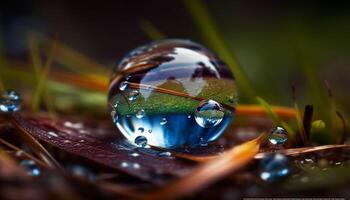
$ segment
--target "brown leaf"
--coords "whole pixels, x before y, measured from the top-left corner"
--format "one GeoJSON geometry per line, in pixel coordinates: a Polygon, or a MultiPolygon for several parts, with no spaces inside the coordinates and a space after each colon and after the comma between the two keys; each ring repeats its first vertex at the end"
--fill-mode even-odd
{"type": "Polygon", "coordinates": [[[158,156],[159,152],[151,149],[147,149],[137,148],[120,138],[116,128],[112,123],[81,123],[83,122],[75,123],[65,120],[53,120],[49,118],[36,116],[34,117],[24,117],[16,113],[13,118],[16,124],[24,130],[36,138],[71,153],[76,154],[96,162],[144,180],[159,184],[163,179],[162,177],[167,175],[176,176],[182,176],[188,173],[193,164],[183,160],[169,157],[162,157],[158,156]],[[132,156],[133,153],[138,153],[140,156],[132,156]]]}

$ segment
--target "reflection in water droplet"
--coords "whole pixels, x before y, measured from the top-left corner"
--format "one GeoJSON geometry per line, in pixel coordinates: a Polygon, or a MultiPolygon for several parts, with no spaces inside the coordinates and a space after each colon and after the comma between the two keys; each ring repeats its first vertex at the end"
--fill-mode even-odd
{"type": "Polygon", "coordinates": [[[208,128],[213,127],[217,125],[223,120],[224,114],[224,110],[221,104],[213,100],[202,100],[196,110],[195,115],[195,119],[198,125],[199,125],[204,128],[208,128]]]}
{"type": "Polygon", "coordinates": [[[139,135],[140,134],[144,132],[144,128],[143,127],[139,127],[138,130],[139,135]]]}
{"type": "Polygon", "coordinates": [[[137,136],[135,139],[134,143],[138,146],[141,147],[145,147],[147,144],[147,138],[143,136],[137,136]]]}
{"type": "Polygon", "coordinates": [[[128,84],[127,81],[124,81],[120,83],[119,88],[122,92],[123,91],[127,88],[128,84]]]}
{"type": "Polygon", "coordinates": [[[161,119],[160,124],[161,125],[165,125],[167,123],[167,119],[165,117],[161,119]]]}
{"type": "Polygon", "coordinates": [[[20,162],[20,165],[26,169],[27,170],[27,174],[30,176],[39,176],[41,174],[41,170],[40,169],[35,162],[36,161],[30,160],[24,160],[20,162]]]}
{"type": "Polygon", "coordinates": [[[189,116],[186,118],[190,119],[191,117],[191,115],[187,115],[189,116]]]}
{"type": "Polygon", "coordinates": [[[261,160],[260,165],[261,170],[260,173],[260,178],[265,181],[270,182],[275,182],[280,181],[287,177],[290,173],[290,169],[288,165],[288,161],[286,157],[284,155],[280,154],[269,154],[261,160]]]}
{"type": "Polygon", "coordinates": [[[136,117],[139,119],[143,118],[145,115],[145,111],[142,109],[140,110],[136,113],[136,117]]]}
{"type": "Polygon", "coordinates": [[[274,128],[270,131],[270,133],[268,137],[269,142],[274,145],[282,145],[286,142],[288,138],[288,134],[286,130],[282,127],[278,126],[274,128]]]}
{"type": "Polygon", "coordinates": [[[21,96],[15,91],[10,90],[3,93],[0,97],[0,111],[6,113],[19,111],[21,109],[21,105],[22,99],[21,101],[21,96]]]}
{"type": "Polygon", "coordinates": [[[131,101],[134,101],[137,97],[139,95],[139,91],[137,90],[131,90],[128,95],[128,99],[131,101]]]}

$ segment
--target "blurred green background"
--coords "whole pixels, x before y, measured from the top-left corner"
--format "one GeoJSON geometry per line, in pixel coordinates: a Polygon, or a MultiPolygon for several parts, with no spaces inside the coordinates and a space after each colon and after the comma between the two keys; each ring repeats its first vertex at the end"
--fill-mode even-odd
{"type": "MultiPolygon", "coordinates": [[[[235,56],[246,73],[257,93],[271,104],[278,105],[292,105],[292,98],[291,85],[296,85],[298,98],[304,103],[312,103],[312,87],[320,87],[325,90],[322,84],[311,85],[316,76],[321,84],[326,79],[332,88],[337,103],[343,111],[349,112],[350,108],[348,87],[350,83],[349,75],[350,69],[350,3],[346,1],[262,1],[242,0],[238,1],[208,0],[202,2],[209,11],[214,23],[228,48],[235,56]]],[[[189,2],[152,0],[146,1],[78,1],[56,0],[47,1],[33,0],[11,0],[1,2],[0,12],[1,16],[1,33],[3,40],[3,52],[6,58],[28,61],[27,37],[28,31],[35,31],[47,36],[55,36],[59,40],[89,56],[108,68],[112,68],[126,53],[134,48],[151,40],[145,32],[145,23],[153,25],[168,38],[187,38],[211,47],[211,41],[206,40],[206,32],[196,26],[188,6],[189,2]]],[[[240,102],[250,102],[244,96],[240,102]]],[[[203,18],[203,24],[208,22],[203,18]]]]}

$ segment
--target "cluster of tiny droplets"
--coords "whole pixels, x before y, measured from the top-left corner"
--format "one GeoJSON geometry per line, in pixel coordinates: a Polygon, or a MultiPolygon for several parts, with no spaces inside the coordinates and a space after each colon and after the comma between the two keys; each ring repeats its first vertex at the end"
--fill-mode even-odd
{"type": "Polygon", "coordinates": [[[27,170],[27,174],[30,176],[40,176],[41,172],[41,170],[35,162],[36,161],[30,160],[24,160],[20,162],[20,164],[23,168],[27,170]]]}

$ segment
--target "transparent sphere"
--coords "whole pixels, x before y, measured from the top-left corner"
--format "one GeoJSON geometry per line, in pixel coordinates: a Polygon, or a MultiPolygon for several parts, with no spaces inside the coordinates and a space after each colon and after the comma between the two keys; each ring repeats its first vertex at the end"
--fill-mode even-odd
{"type": "Polygon", "coordinates": [[[113,121],[124,136],[132,143],[143,141],[147,141],[147,145],[169,148],[174,148],[187,145],[198,145],[212,141],[219,137],[232,120],[234,116],[237,99],[236,85],[232,74],[228,67],[213,53],[199,44],[186,40],[177,40],[173,39],[154,42],[137,48],[125,56],[113,72],[110,83],[108,97],[110,111],[113,121]]]}

